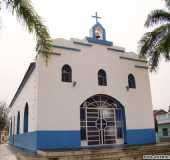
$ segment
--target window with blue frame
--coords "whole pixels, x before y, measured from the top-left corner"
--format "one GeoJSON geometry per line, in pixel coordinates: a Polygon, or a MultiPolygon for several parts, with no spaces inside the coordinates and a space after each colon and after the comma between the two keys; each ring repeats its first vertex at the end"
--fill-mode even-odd
{"type": "Polygon", "coordinates": [[[28,104],[27,102],[25,107],[24,114],[24,133],[28,132],[29,118],[29,111],[28,104]]]}
{"type": "Polygon", "coordinates": [[[98,85],[103,86],[107,86],[107,79],[106,72],[102,69],[101,68],[98,72],[98,85]]]}
{"type": "Polygon", "coordinates": [[[20,112],[18,112],[17,119],[17,134],[21,133],[20,132],[20,112]]]}
{"type": "Polygon", "coordinates": [[[136,84],[134,75],[133,74],[129,74],[128,77],[128,87],[131,88],[136,88],[136,84]]]}
{"type": "Polygon", "coordinates": [[[13,129],[12,119],[11,117],[10,129],[10,137],[12,135],[13,131],[13,130],[12,127],[13,129]]]}
{"type": "Polygon", "coordinates": [[[64,65],[62,68],[62,81],[65,82],[72,82],[72,70],[70,66],[68,65],[64,65]]]}

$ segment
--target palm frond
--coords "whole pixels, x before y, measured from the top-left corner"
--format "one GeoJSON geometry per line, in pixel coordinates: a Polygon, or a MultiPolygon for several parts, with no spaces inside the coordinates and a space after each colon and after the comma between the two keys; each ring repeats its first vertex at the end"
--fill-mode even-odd
{"type": "Polygon", "coordinates": [[[160,60],[160,52],[157,52],[155,49],[154,53],[153,51],[151,56],[150,54],[149,61],[149,68],[152,73],[152,71],[156,71],[156,70],[159,64],[160,60]]]}
{"type": "Polygon", "coordinates": [[[165,0],[166,5],[169,10],[170,8],[170,0],[165,0]]]}
{"type": "Polygon", "coordinates": [[[150,71],[156,71],[157,68],[159,64],[160,60],[161,57],[164,56],[165,60],[170,60],[170,54],[169,56],[170,50],[170,43],[169,45],[170,39],[170,33],[166,32],[167,33],[163,36],[161,38],[157,43],[156,45],[148,57],[149,59],[149,65],[150,71]]]}
{"type": "Polygon", "coordinates": [[[164,56],[165,60],[169,61],[170,59],[170,32],[167,33],[167,34],[163,36],[161,40],[160,40],[158,45],[157,46],[157,50],[162,54],[160,55],[164,56]]]}
{"type": "Polygon", "coordinates": [[[52,42],[46,26],[43,23],[41,17],[37,14],[32,5],[30,1],[31,0],[5,0],[7,5],[7,8],[13,13],[11,14],[16,14],[17,18],[23,23],[24,23],[30,33],[35,33],[36,38],[37,40],[37,44],[36,49],[38,53],[42,53],[45,57],[47,62],[50,52],[51,54],[52,42]]]}
{"type": "Polygon", "coordinates": [[[157,28],[151,32],[149,32],[145,33],[141,39],[138,44],[140,56],[146,56],[152,49],[162,36],[164,36],[165,32],[166,33],[169,26],[168,23],[167,25],[163,25],[157,28]]]}
{"type": "Polygon", "coordinates": [[[170,23],[170,13],[167,12],[163,10],[153,10],[148,16],[146,21],[145,24],[146,27],[150,27],[154,25],[161,24],[170,23]]]}
{"type": "Polygon", "coordinates": [[[144,35],[139,42],[139,55],[140,57],[144,57],[149,59],[149,66],[151,70],[151,71],[155,70],[159,63],[160,55],[161,53],[166,57],[164,58],[169,59],[170,43],[170,37],[169,39],[170,34],[169,30],[170,28],[170,24],[165,24],[167,25],[163,25],[157,28],[151,32],[148,32],[145,34],[144,35]]]}
{"type": "Polygon", "coordinates": [[[148,33],[145,33],[141,39],[138,44],[140,45],[138,45],[139,51],[140,54],[138,55],[142,58],[146,58],[146,56],[151,45],[149,44],[153,43],[151,41],[152,37],[152,33],[150,32],[146,32],[148,33]]]}

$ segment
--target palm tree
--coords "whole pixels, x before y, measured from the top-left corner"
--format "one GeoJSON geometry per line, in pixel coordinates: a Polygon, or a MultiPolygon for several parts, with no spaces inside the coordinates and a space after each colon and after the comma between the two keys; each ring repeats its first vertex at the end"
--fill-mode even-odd
{"type": "Polygon", "coordinates": [[[155,27],[152,31],[145,33],[139,42],[139,53],[140,57],[147,58],[148,58],[149,67],[151,71],[155,71],[159,64],[160,58],[163,57],[168,61],[170,60],[170,0],[165,0],[167,10],[161,10],[163,9],[158,10],[154,10],[149,14],[145,23],[145,27],[155,27]]]}
{"type": "Polygon", "coordinates": [[[23,25],[24,23],[26,27],[30,33],[34,33],[36,37],[37,43],[36,47],[36,51],[43,54],[46,60],[48,60],[49,54],[52,46],[52,42],[46,26],[42,23],[42,21],[41,17],[37,14],[32,5],[30,0],[0,0],[0,4],[5,3],[7,9],[14,15],[16,15],[19,21],[22,21],[23,25]]]}

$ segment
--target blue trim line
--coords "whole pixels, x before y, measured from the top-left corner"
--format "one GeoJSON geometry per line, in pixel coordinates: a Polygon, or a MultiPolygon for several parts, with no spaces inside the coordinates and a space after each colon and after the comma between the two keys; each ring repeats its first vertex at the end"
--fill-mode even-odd
{"type": "Polygon", "coordinates": [[[87,41],[91,43],[94,43],[104,45],[112,46],[113,44],[114,43],[109,41],[103,40],[99,40],[95,38],[87,37],[86,36],[87,41]]]}
{"type": "Polygon", "coordinates": [[[58,48],[63,49],[74,51],[80,52],[82,50],[75,48],[68,47],[57,45],[53,45],[54,48],[58,48]]]}
{"type": "Polygon", "coordinates": [[[155,144],[156,142],[156,137],[155,130],[154,128],[152,129],[137,129],[127,130],[127,144],[131,145],[146,144],[155,144]]]}

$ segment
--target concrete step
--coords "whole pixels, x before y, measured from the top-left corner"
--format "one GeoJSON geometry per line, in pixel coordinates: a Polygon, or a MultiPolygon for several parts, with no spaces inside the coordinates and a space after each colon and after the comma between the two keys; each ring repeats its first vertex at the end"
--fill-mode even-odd
{"type": "Polygon", "coordinates": [[[46,158],[47,158],[50,160],[138,160],[143,159],[143,155],[170,155],[170,143],[166,144],[156,145],[138,146],[134,146],[115,148],[107,148],[85,149],[65,151],[39,151],[37,152],[39,156],[46,158]]]}

